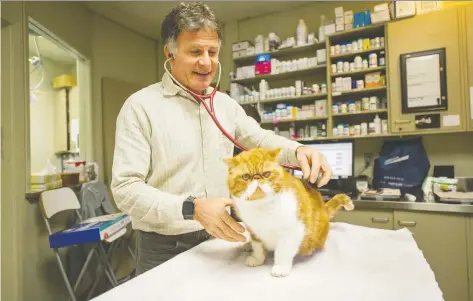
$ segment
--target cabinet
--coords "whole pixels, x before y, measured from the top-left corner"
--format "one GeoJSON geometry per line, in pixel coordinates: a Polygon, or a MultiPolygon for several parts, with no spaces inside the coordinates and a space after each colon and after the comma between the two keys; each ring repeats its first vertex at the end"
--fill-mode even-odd
{"type": "Polygon", "coordinates": [[[465,112],[466,88],[464,81],[463,62],[461,58],[464,56],[464,49],[461,45],[463,30],[460,25],[461,13],[461,8],[453,7],[396,22],[388,23],[388,49],[390,58],[388,63],[390,75],[388,79],[389,89],[391,130],[392,134],[401,133],[449,132],[466,130],[466,116],[465,112]],[[448,110],[409,114],[402,114],[400,66],[400,55],[406,53],[430,50],[444,47],[446,51],[448,110]],[[416,129],[415,115],[440,114],[440,129],[416,129]],[[446,116],[458,116],[460,121],[458,125],[444,124],[442,119],[446,116]]]}
{"type": "MultiPolygon", "coordinates": [[[[334,222],[345,222],[351,224],[382,229],[398,229],[407,228],[412,232],[415,240],[434,273],[437,281],[444,295],[445,301],[457,301],[468,300],[473,301],[473,295],[469,297],[469,287],[473,288],[473,278],[469,283],[468,266],[473,267],[473,219],[467,216],[456,214],[429,212],[394,210],[358,210],[352,211],[341,211],[334,217],[334,222]]],[[[469,273],[473,274],[471,268],[469,273]]]]}
{"type": "Polygon", "coordinates": [[[466,45],[467,49],[468,69],[468,80],[467,103],[467,118],[469,122],[469,130],[473,130],[473,116],[472,112],[473,108],[473,4],[468,4],[465,8],[466,12],[466,16],[465,20],[466,24],[466,45]]]}
{"type": "Polygon", "coordinates": [[[413,212],[394,210],[394,229],[408,228],[412,233],[418,245],[432,269],[443,293],[446,301],[468,300],[469,296],[467,267],[468,263],[467,250],[467,216],[443,213],[413,212]]]}
{"type": "Polygon", "coordinates": [[[351,224],[356,225],[374,228],[385,229],[393,229],[393,214],[392,210],[355,210],[353,211],[344,211],[342,210],[338,212],[334,219],[335,222],[343,222],[351,224]]]}

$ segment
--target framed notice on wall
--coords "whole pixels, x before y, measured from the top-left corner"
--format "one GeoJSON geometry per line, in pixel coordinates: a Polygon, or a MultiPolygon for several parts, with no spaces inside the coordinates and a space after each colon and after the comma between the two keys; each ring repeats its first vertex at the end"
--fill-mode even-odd
{"type": "Polygon", "coordinates": [[[446,53],[445,48],[431,50],[400,55],[401,81],[402,113],[414,113],[430,111],[447,110],[448,106],[446,68],[446,53]]]}

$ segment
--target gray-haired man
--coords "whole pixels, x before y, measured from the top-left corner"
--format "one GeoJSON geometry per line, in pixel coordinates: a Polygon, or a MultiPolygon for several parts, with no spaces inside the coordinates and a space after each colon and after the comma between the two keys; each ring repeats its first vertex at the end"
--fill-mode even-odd
{"type": "MultiPolygon", "coordinates": [[[[137,275],[142,273],[201,243],[211,236],[229,241],[244,241],[243,228],[226,212],[226,207],[232,205],[226,185],[227,169],[223,159],[233,155],[233,144],[221,133],[203,107],[187,92],[173,81],[178,82],[187,89],[198,94],[209,94],[213,89],[210,84],[218,69],[218,60],[222,40],[220,26],[214,14],[204,3],[180,3],[168,14],[162,24],[162,38],[165,45],[164,52],[170,64],[172,78],[167,72],[163,76],[162,81],[140,90],[128,98],[118,115],[113,166],[112,190],[117,206],[131,216],[133,228],[138,232],[137,275]]],[[[224,93],[217,92],[215,96],[215,112],[222,126],[245,147],[281,148],[280,163],[301,166],[305,177],[315,182],[320,171],[324,175],[318,185],[324,185],[330,178],[331,172],[324,157],[317,151],[263,129],[254,119],[248,116],[237,102],[224,93]]]]}

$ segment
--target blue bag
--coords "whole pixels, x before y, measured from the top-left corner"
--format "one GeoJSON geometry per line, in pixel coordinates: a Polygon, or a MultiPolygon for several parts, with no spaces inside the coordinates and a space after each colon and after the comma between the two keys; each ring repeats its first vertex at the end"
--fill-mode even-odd
{"type": "Polygon", "coordinates": [[[386,188],[400,189],[402,195],[409,193],[415,195],[419,200],[422,195],[422,185],[430,169],[430,162],[423,146],[421,138],[414,138],[412,139],[385,141],[383,145],[379,156],[375,161],[373,176],[373,186],[375,189],[386,188]]]}

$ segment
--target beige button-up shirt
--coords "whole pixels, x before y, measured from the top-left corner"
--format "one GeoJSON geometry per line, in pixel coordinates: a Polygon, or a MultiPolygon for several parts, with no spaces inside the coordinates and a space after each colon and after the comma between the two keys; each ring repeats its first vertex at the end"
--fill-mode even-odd
{"type": "MultiPolygon", "coordinates": [[[[117,118],[115,148],[113,161],[111,189],[118,208],[131,216],[133,228],[168,235],[185,233],[204,229],[197,221],[182,219],[182,202],[190,195],[200,198],[221,197],[228,197],[227,178],[227,167],[223,159],[233,156],[234,146],[219,130],[203,106],[173,82],[169,75],[165,74],[160,82],[149,86],[131,95],[124,104],[117,118]]],[[[253,118],[249,117],[237,102],[224,93],[217,92],[214,99],[215,113],[223,127],[245,147],[282,148],[280,159],[282,164],[298,165],[295,155],[296,148],[301,145],[262,128],[253,118]]],[[[214,89],[209,87],[208,94],[214,89]]]]}

